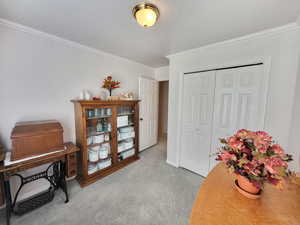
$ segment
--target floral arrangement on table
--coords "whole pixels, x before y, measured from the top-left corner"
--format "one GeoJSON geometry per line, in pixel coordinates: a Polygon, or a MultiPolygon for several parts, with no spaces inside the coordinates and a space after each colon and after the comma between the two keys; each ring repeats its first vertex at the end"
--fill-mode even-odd
{"type": "Polygon", "coordinates": [[[224,162],[229,170],[230,171],[247,179],[256,189],[261,190],[265,181],[272,184],[279,188],[283,188],[283,181],[292,174],[290,170],[289,171],[287,162],[292,161],[292,156],[285,153],[281,146],[275,143],[271,136],[267,133],[263,131],[259,131],[255,132],[243,129],[238,131],[235,135],[225,139],[219,139],[224,146],[219,149],[216,160],[224,162]]]}
{"type": "Polygon", "coordinates": [[[113,81],[112,76],[107,76],[104,80],[102,86],[102,88],[104,88],[108,90],[111,97],[112,93],[112,89],[113,90],[117,88],[120,88],[120,82],[116,80],[114,80],[113,81]]]}

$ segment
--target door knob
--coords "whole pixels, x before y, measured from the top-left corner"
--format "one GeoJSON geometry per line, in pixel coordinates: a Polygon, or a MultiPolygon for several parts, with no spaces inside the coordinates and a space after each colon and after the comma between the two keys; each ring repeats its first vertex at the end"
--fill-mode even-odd
{"type": "Polygon", "coordinates": [[[140,118],[140,121],[143,121],[143,118],[140,118]]]}

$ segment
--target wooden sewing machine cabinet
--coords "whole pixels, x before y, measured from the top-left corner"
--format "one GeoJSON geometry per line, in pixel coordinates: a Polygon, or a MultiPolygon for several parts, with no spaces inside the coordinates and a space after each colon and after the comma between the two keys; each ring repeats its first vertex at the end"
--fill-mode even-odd
{"type": "Polygon", "coordinates": [[[80,150],[72,143],[64,143],[65,149],[61,151],[54,152],[50,154],[20,162],[18,162],[8,166],[5,166],[3,162],[1,163],[0,168],[1,180],[5,181],[4,182],[4,191],[6,206],[6,213],[7,225],[9,225],[10,221],[11,213],[14,213],[18,215],[21,215],[38,207],[48,202],[52,201],[54,194],[57,189],[61,188],[65,194],[66,198],[65,202],[67,203],[69,199],[68,194],[66,181],[65,179],[67,170],[66,166],[67,162],[70,157],[76,159],[76,152],[80,150]],[[27,199],[17,202],[18,196],[22,187],[25,186],[24,185],[39,179],[45,179],[49,181],[50,185],[49,189],[43,192],[37,194],[27,199]],[[20,172],[43,165],[45,164],[50,164],[47,169],[41,172],[25,177],[19,174],[20,172]],[[11,195],[10,182],[10,177],[16,176],[20,178],[21,183],[18,189],[13,199],[11,195]]]}

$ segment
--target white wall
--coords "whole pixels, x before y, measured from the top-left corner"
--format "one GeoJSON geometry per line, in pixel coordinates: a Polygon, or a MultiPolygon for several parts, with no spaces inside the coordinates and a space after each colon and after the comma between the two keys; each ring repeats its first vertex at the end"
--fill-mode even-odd
{"type": "MultiPolygon", "coordinates": [[[[11,24],[4,24],[0,22],[0,116],[1,120],[0,125],[0,138],[8,150],[11,146],[10,136],[12,128],[17,121],[56,119],[62,123],[64,130],[64,141],[71,141],[75,142],[75,126],[73,104],[69,101],[77,97],[82,89],[86,89],[97,95],[104,89],[100,88],[102,81],[106,75],[112,74],[113,78],[121,81],[121,89],[113,93],[129,91],[134,92],[137,96],[138,90],[138,76],[144,76],[154,78],[154,69],[132,61],[99,51],[95,50],[70,42],[24,27],[11,24]]],[[[49,184],[40,180],[39,185],[31,184],[25,186],[20,195],[21,200],[27,196],[47,188],[49,184]]],[[[12,190],[15,192],[17,180],[12,179],[12,190]]],[[[29,175],[42,168],[26,171],[24,175],[29,175]]]]}
{"type": "Polygon", "coordinates": [[[163,66],[165,67],[160,67],[155,69],[155,79],[159,81],[165,81],[169,80],[169,66],[163,66]]]}
{"type": "Polygon", "coordinates": [[[25,32],[18,30],[13,26],[6,26],[6,24],[0,24],[0,101],[1,105],[0,116],[1,120],[0,127],[0,137],[6,147],[10,148],[10,134],[14,124],[18,121],[50,119],[57,119],[62,123],[64,130],[64,141],[75,141],[75,128],[73,106],[70,100],[78,96],[82,89],[87,89],[96,94],[103,90],[100,86],[102,81],[106,75],[112,74],[113,78],[121,81],[121,89],[112,93],[131,91],[138,94],[138,76],[146,76],[154,78],[154,69],[132,61],[102,52],[93,50],[29,29],[21,27],[25,32]]]}
{"type": "MultiPolygon", "coordinates": [[[[297,160],[299,157],[299,152],[289,147],[289,140],[292,120],[296,79],[298,71],[299,49],[299,27],[295,24],[291,24],[284,27],[279,28],[220,43],[200,48],[169,56],[170,62],[169,98],[168,147],[167,162],[175,166],[179,166],[179,159],[178,154],[180,150],[178,144],[180,128],[180,100],[181,94],[180,89],[182,84],[181,79],[183,75],[182,73],[223,66],[242,64],[249,62],[262,61],[271,59],[269,90],[268,102],[266,106],[265,130],[269,132],[288,152],[293,154],[297,160]]],[[[299,170],[299,164],[296,160],[292,167],[299,170]]]]}

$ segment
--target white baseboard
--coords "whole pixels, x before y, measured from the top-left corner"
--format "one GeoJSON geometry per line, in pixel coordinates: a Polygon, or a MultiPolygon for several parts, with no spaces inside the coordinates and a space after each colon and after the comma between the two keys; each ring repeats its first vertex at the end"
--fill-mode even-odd
{"type": "Polygon", "coordinates": [[[177,163],[172,162],[167,159],[166,162],[168,164],[174,167],[178,168],[180,166],[176,164],[177,163]]]}

